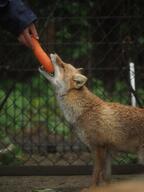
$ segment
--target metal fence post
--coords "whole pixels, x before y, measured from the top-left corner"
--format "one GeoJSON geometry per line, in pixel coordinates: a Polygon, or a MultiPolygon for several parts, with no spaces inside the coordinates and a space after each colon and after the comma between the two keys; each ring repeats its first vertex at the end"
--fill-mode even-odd
{"type": "MultiPolygon", "coordinates": [[[[130,62],[129,65],[129,70],[130,84],[133,90],[135,91],[136,90],[135,79],[135,64],[132,62],[130,62]]],[[[137,107],[135,106],[137,105],[135,96],[131,91],[131,104],[133,107],[137,107]]]]}

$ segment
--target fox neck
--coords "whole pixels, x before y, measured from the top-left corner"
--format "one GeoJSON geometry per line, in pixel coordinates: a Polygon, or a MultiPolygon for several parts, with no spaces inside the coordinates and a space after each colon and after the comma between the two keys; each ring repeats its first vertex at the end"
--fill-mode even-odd
{"type": "Polygon", "coordinates": [[[76,122],[81,116],[92,108],[94,100],[95,100],[95,104],[99,105],[102,101],[101,99],[97,97],[89,91],[87,87],[86,88],[85,86],[80,89],[73,89],[66,93],[65,95],[61,96],[58,95],[57,97],[59,105],[60,105],[61,110],[62,110],[67,121],[72,124],[76,123],[76,122]]]}

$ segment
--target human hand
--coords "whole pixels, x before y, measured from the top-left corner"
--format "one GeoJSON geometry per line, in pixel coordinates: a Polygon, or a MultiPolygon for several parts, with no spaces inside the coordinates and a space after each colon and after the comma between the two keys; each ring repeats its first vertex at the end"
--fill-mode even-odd
{"type": "Polygon", "coordinates": [[[22,33],[20,34],[18,38],[19,42],[20,42],[26,46],[32,49],[33,49],[32,39],[31,36],[32,36],[37,39],[39,39],[39,37],[35,26],[32,22],[32,24],[28,26],[28,27],[24,29],[22,33]]]}

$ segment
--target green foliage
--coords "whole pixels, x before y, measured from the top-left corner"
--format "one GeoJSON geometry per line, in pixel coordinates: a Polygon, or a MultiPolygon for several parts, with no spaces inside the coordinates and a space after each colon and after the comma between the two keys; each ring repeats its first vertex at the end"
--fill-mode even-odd
{"type": "Polygon", "coordinates": [[[138,88],[137,91],[138,98],[140,99],[142,106],[144,106],[144,89],[140,88],[138,88]]]}
{"type": "Polygon", "coordinates": [[[129,104],[130,97],[129,96],[128,88],[126,83],[124,82],[117,81],[115,84],[115,86],[114,90],[115,90],[112,94],[112,100],[115,102],[119,102],[123,104],[129,104]]]}
{"type": "Polygon", "coordinates": [[[130,164],[135,164],[137,161],[137,156],[135,154],[127,153],[122,153],[124,154],[120,154],[114,158],[113,159],[113,164],[115,165],[130,164]]]}
{"type": "MultiPolygon", "coordinates": [[[[0,119],[1,126],[5,126],[6,124],[16,132],[21,128],[25,128],[23,127],[31,123],[36,123],[48,120],[47,122],[47,126],[50,130],[54,130],[55,129],[53,126],[57,124],[56,122],[60,122],[60,112],[61,111],[57,110],[56,102],[53,91],[50,85],[45,83],[44,82],[43,78],[36,77],[32,77],[31,83],[27,84],[28,83],[21,83],[16,84],[15,88],[7,100],[7,101],[2,110],[2,115],[0,119]]],[[[0,93],[1,97],[5,97],[5,93],[2,89],[0,93]]],[[[56,128],[56,130],[58,130],[58,128],[56,128]]],[[[57,127],[59,127],[58,124],[57,127]]],[[[60,127],[62,126],[61,124],[60,127]]]]}
{"type": "Polygon", "coordinates": [[[9,151],[8,151],[5,153],[0,155],[0,164],[3,165],[20,165],[24,160],[24,155],[20,147],[16,146],[13,146],[13,149],[9,151]]]}
{"type": "Polygon", "coordinates": [[[87,53],[91,51],[93,47],[93,44],[87,40],[88,33],[89,27],[89,23],[87,19],[81,18],[75,18],[69,22],[69,19],[67,20],[68,24],[63,26],[63,28],[59,28],[61,29],[57,31],[56,35],[56,39],[57,43],[62,45],[63,43],[67,45],[69,45],[69,49],[65,48],[63,55],[63,56],[66,55],[66,56],[74,59],[77,59],[88,56],[87,55],[87,53]],[[83,28],[80,32],[80,37],[79,35],[79,31],[81,27],[83,28]],[[86,32],[87,30],[87,34],[86,32]]]}
{"type": "Polygon", "coordinates": [[[105,100],[108,101],[118,102],[124,104],[128,104],[130,99],[129,97],[128,88],[126,84],[124,83],[126,82],[118,81],[116,82],[114,87],[113,90],[114,91],[108,92],[106,89],[103,84],[103,82],[94,78],[93,78],[92,82],[93,86],[93,91],[96,95],[105,100]]]}
{"type": "MultiPolygon", "coordinates": [[[[9,139],[18,134],[24,130],[28,129],[30,130],[36,127],[44,126],[47,131],[52,133],[61,135],[66,137],[70,134],[69,127],[66,121],[62,119],[63,117],[59,109],[56,104],[56,100],[54,96],[54,93],[49,83],[45,82],[44,83],[44,79],[38,76],[34,76],[29,83],[25,82],[21,83],[16,83],[15,87],[11,94],[8,98],[1,112],[0,121],[0,127],[1,125],[0,134],[0,139],[4,146],[13,143],[13,141],[9,139]]],[[[3,156],[1,161],[6,164],[13,163],[17,162],[17,158],[22,152],[19,147],[15,145],[16,151],[8,153],[3,156]]],[[[5,97],[6,93],[4,86],[0,90],[0,97],[2,101],[5,97]]],[[[7,85],[6,81],[4,84],[7,85]]],[[[7,82],[9,83],[9,79],[7,82]]]]}
{"type": "Polygon", "coordinates": [[[103,82],[94,78],[92,79],[93,89],[93,93],[97,95],[99,97],[106,100],[108,99],[108,94],[104,88],[103,82]]]}

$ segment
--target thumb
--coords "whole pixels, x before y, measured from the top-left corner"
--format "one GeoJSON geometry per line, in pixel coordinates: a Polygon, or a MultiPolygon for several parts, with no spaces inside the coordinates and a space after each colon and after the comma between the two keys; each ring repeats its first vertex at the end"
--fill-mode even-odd
{"type": "Polygon", "coordinates": [[[34,24],[31,24],[29,28],[29,30],[31,34],[34,38],[39,39],[39,38],[36,28],[34,24]]]}

